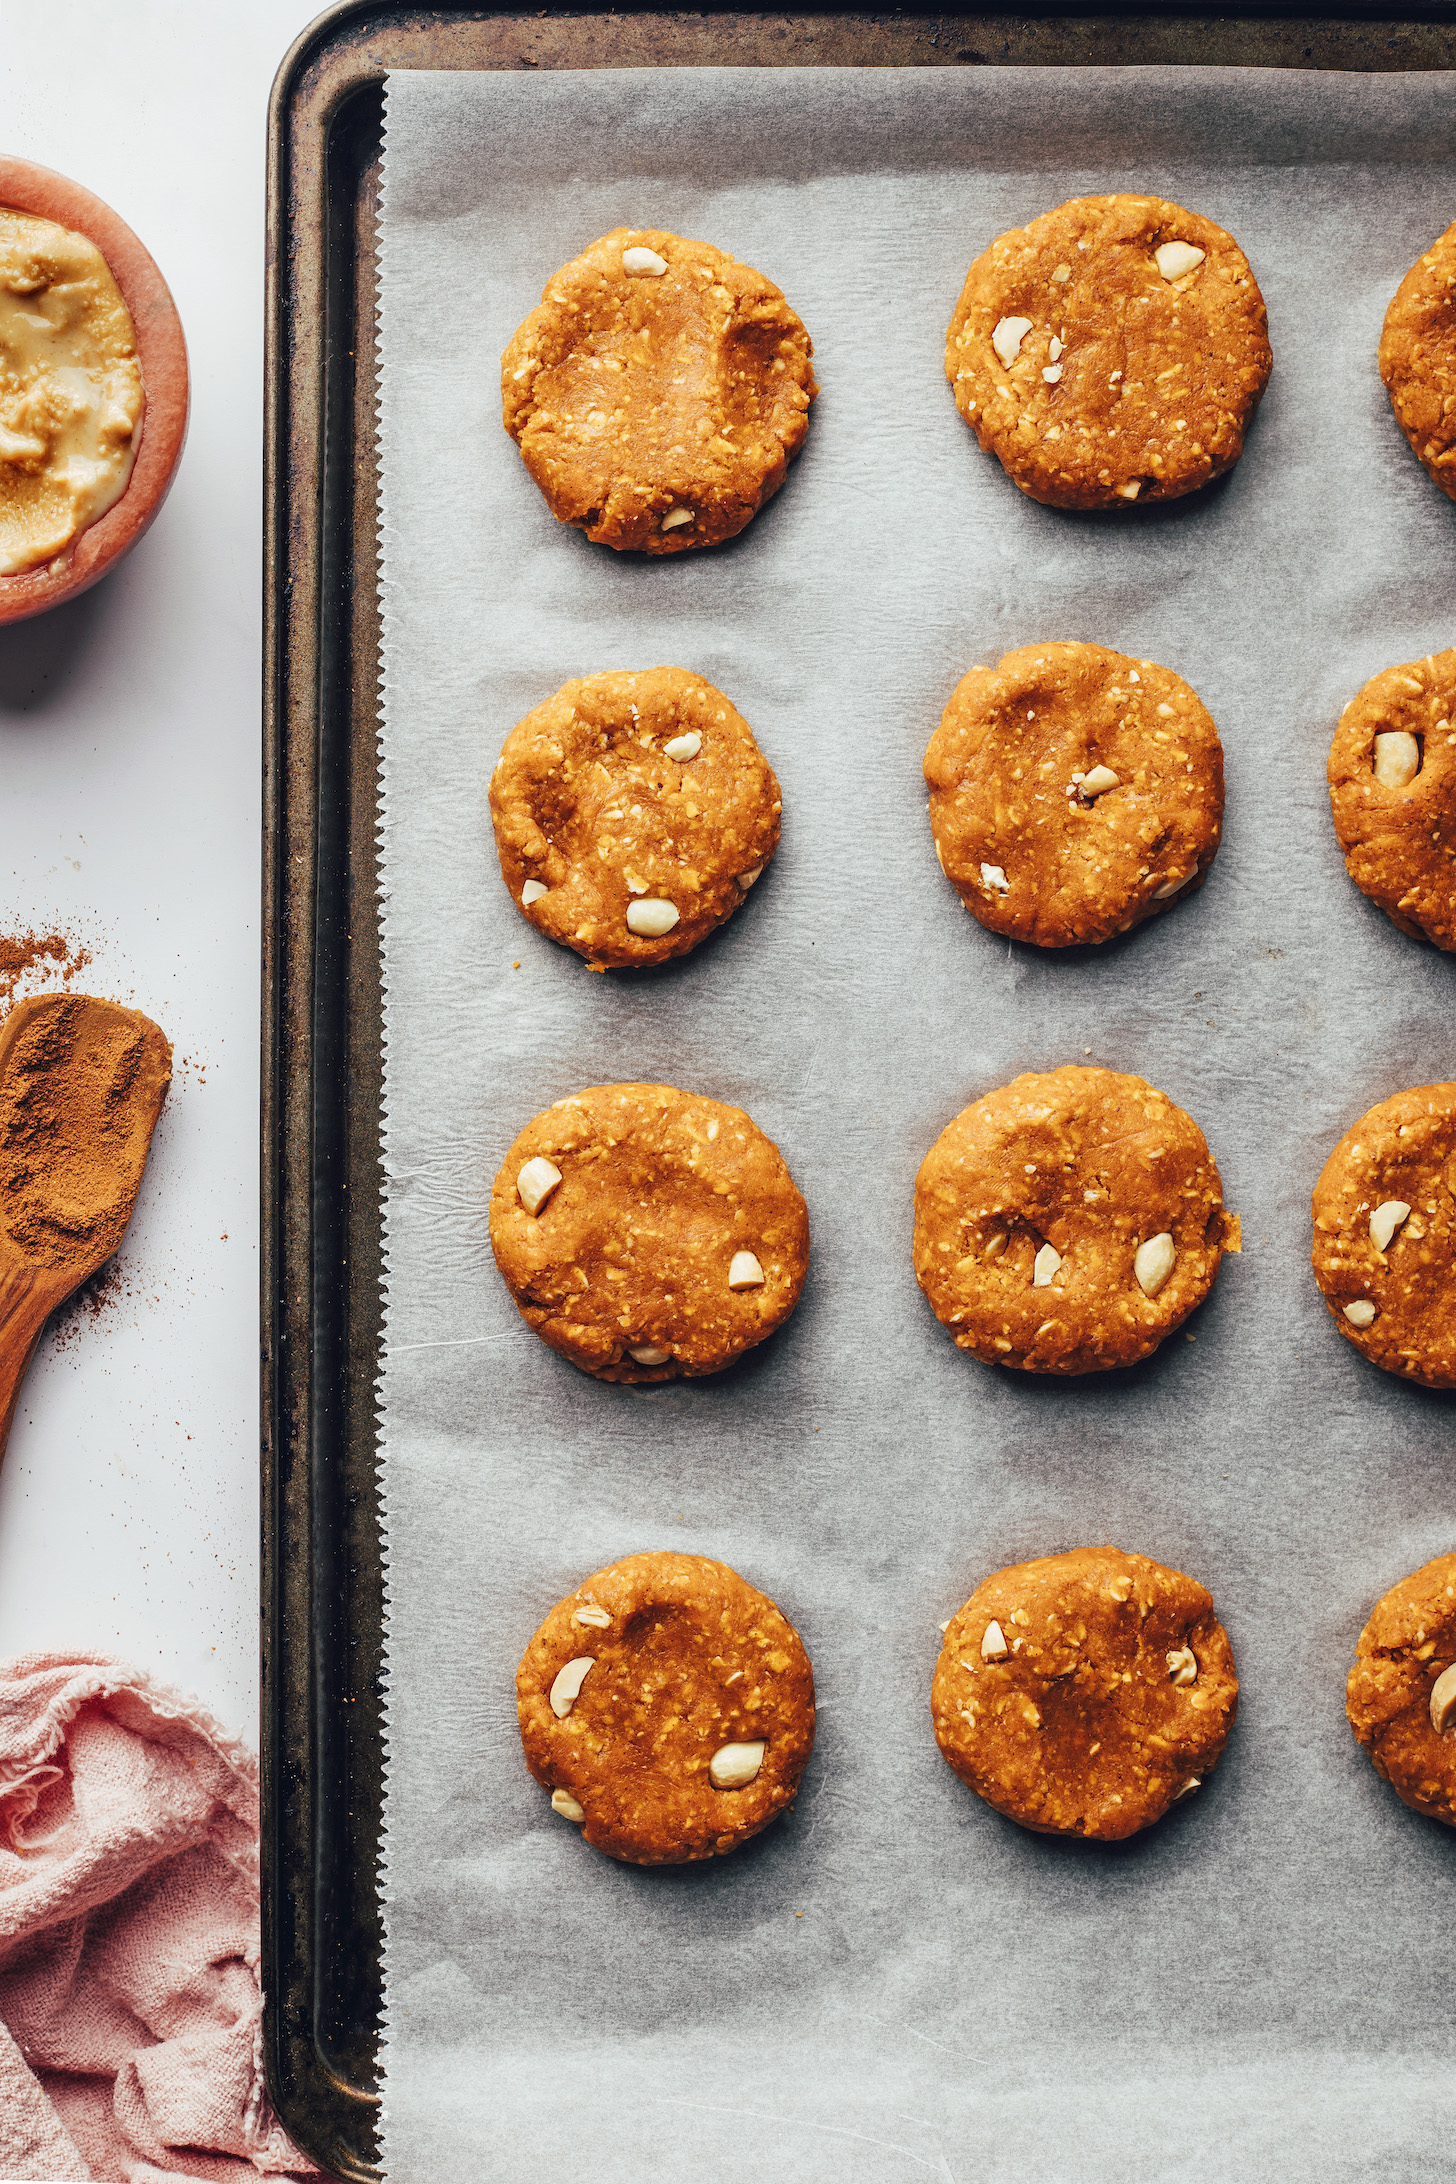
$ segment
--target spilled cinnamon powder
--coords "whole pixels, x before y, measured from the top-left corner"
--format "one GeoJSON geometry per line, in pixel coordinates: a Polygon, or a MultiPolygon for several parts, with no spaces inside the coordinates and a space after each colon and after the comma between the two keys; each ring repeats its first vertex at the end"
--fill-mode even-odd
{"type": "Polygon", "coordinates": [[[69,940],[59,930],[41,934],[31,931],[23,934],[0,935],[0,1018],[7,1014],[14,1003],[18,987],[38,974],[47,980],[56,979],[68,988],[78,973],[91,964],[91,950],[69,940]]]}
{"type": "Polygon", "coordinates": [[[79,1339],[84,1326],[115,1306],[122,1304],[129,1291],[128,1277],[122,1264],[114,1256],[81,1285],[51,1317],[46,1326],[53,1348],[58,1351],[66,1351],[79,1339]]]}

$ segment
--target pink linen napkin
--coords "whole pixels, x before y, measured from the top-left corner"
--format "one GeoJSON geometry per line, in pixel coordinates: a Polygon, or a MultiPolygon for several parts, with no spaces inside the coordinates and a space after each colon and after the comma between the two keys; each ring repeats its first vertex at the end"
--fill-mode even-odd
{"type": "Polygon", "coordinates": [[[316,2175],[273,2117],[262,2080],[257,1763],[202,1711],[140,1672],[100,1656],[29,1655],[0,1665],[0,2177],[161,2184],[163,2179],[230,2180],[316,2175]]]}

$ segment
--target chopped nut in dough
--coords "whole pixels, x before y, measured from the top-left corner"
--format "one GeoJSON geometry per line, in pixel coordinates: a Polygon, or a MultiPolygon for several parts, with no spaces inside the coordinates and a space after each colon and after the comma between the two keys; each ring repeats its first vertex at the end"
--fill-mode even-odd
{"type": "Polygon", "coordinates": [[[1196,1682],[1198,1673],[1197,1659],[1191,1648],[1186,1646],[1166,1652],[1166,1657],[1170,1679],[1179,1688],[1190,1686],[1196,1682]]]}
{"type": "Polygon", "coordinates": [[[1018,316],[1007,316],[998,322],[992,333],[992,344],[998,357],[1004,366],[1009,367],[1015,361],[1025,335],[1031,330],[1032,320],[1018,316]]]}
{"type": "Polygon", "coordinates": [[[715,1788],[725,1791],[745,1787],[755,1779],[761,1767],[766,1745],[763,1741],[728,1743],[714,1753],[709,1766],[710,1777],[715,1788]]]}
{"type": "Polygon", "coordinates": [[[1377,1316],[1376,1305],[1369,1298],[1360,1298],[1352,1301],[1343,1308],[1346,1319],[1354,1326],[1361,1329],[1369,1327],[1377,1316]]]}
{"type": "Polygon", "coordinates": [[[1160,273],[1165,280],[1172,282],[1181,279],[1203,262],[1206,253],[1200,248],[1184,241],[1170,241],[1159,246],[1153,254],[1160,273]]]}
{"type": "Polygon", "coordinates": [[[679,506],[672,509],[662,518],[659,529],[664,532],[691,524],[695,519],[695,512],[691,509],[679,506]]]}
{"type": "Polygon", "coordinates": [[[1120,785],[1120,777],[1108,766],[1099,764],[1083,775],[1078,783],[1079,792],[1083,797],[1093,799],[1120,785]]]}
{"type": "Polygon", "coordinates": [[[1430,1720],[1437,1733],[1444,1734],[1456,1717],[1456,1662],[1452,1662],[1438,1677],[1432,1687],[1430,1695],[1430,1720]]]}
{"type": "Polygon", "coordinates": [[[536,1215],[562,1180],[562,1172],[543,1156],[537,1156],[525,1162],[517,1174],[517,1193],[524,1208],[530,1215],[536,1215]]]}
{"type": "Polygon", "coordinates": [[[702,736],[695,730],[667,741],[664,747],[664,756],[678,763],[685,763],[697,757],[702,747],[702,736]]]}
{"type": "Polygon", "coordinates": [[[655,251],[644,246],[632,246],[622,252],[622,264],[624,272],[630,275],[662,276],[668,271],[667,261],[655,251]]]}
{"type": "Polygon", "coordinates": [[[1387,1250],[1396,1231],[1409,1217],[1412,1208],[1405,1201],[1391,1200],[1382,1203],[1371,1213],[1369,1221],[1369,1232],[1376,1249],[1383,1254],[1387,1250]]]}
{"type": "Polygon", "coordinates": [[[630,930],[642,937],[659,938],[671,930],[679,922],[679,911],[672,903],[661,899],[651,898],[630,902],[626,914],[626,922],[630,930]]]}
{"type": "Polygon", "coordinates": [[[1042,1245],[1036,1254],[1033,1266],[1033,1286],[1040,1287],[1049,1286],[1063,1263],[1061,1256],[1051,1244],[1042,1245]]]}
{"type": "Polygon", "coordinates": [[[986,1661],[995,1661],[1008,1658],[1009,1648],[999,1621],[993,1620],[987,1624],[980,1646],[981,1658],[986,1661]]]}
{"type": "Polygon", "coordinates": [[[755,1254],[746,1250],[741,1250],[733,1255],[728,1277],[728,1287],[733,1290],[742,1290],[764,1285],[765,1275],[761,1263],[755,1254]]]}
{"type": "Polygon", "coordinates": [[[980,868],[982,883],[1000,893],[1008,893],[1010,884],[1002,867],[983,861],[980,868]]]}
{"type": "Polygon", "coordinates": [[[570,1714],[587,1675],[595,1664],[595,1657],[577,1657],[567,1662],[557,1674],[552,1684],[549,1699],[553,1713],[560,1719],[565,1719],[570,1714]]]}
{"type": "Polygon", "coordinates": [[[611,1621],[611,1617],[608,1611],[596,1604],[587,1602],[574,1609],[571,1620],[576,1624],[596,1628],[609,1628],[611,1621]]]}
{"type": "Polygon", "coordinates": [[[1171,1233],[1164,1231],[1138,1245],[1134,1258],[1134,1274],[1140,1288],[1150,1298],[1155,1297],[1166,1283],[1176,1264],[1176,1250],[1171,1233]]]}
{"type": "Polygon", "coordinates": [[[523,907],[529,907],[550,892],[546,884],[538,880],[529,880],[522,887],[521,898],[523,907]]]}
{"type": "Polygon", "coordinates": [[[1374,741],[1373,774],[1383,786],[1394,789],[1403,788],[1418,775],[1421,769],[1421,749],[1416,735],[1403,731],[1376,733],[1374,741]]]}
{"type": "Polygon", "coordinates": [[[584,1808],[566,1789],[558,1788],[553,1791],[551,1798],[551,1807],[553,1811],[569,1821],[578,1824],[583,1823],[586,1818],[584,1808]]]}
{"type": "Polygon", "coordinates": [[[629,1348],[629,1354],[635,1363],[648,1367],[652,1367],[668,1362],[671,1352],[651,1345],[644,1345],[629,1348]]]}

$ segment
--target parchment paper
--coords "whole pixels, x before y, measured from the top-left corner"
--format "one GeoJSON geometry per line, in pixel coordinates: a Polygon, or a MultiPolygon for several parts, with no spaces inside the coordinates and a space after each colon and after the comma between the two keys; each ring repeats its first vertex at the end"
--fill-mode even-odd
{"type": "Polygon", "coordinates": [[[1381,1785],[1345,1726],[1342,1687],[1360,1625],[1389,1584],[1453,1542],[1451,1404],[1368,1368],[1331,1327],[1308,1267],[1310,1188],[1334,1139],[1378,1098],[1456,1072],[1451,962],[1398,933],[1345,879],[1323,777],[1336,715],[1373,671],[1451,643],[1456,516],[1407,452],[1375,373],[1381,314],[1400,276],[1456,212],[1451,84],[1441,76],[985,69],[393,75],[388,92],[382,365],[389,1302],[382,1418],[391,1591],[386,2130],[390,2178],[857,2184],[1445,2177],[1450,2174],[1452,1839],[1381,1785]],[[1276,372],[1243,461],[1224,484],[1131,521],[1045,511],[1021,497],[960,422],[942,375],[942,336],[968,263],[992,237],[1075,192],[1155,189],[1231,227],[1268,300],[1276,372]],[[823,392],[787,488],[731,548],[653,565],[596,548],[552,521],[499,422],[497,357],[555,267],[619,222],[710,238],[778,279],[813,334],[823,392]],[[1204,1125],[1246,1237],[1205,1308],[1143,1368],[1064,1383],[990,1370],[959,1354],[918,1293],[909,1259],[915,1167],[950,1116],[1018,1071],[1086,1057],[1152,1078],[1204,1125]],[[549,1353],[520,1322],[490,1259],[487,1188],[513,1134],[546,1103],[585,1084],[660,1078],[744,1105],[782,1147],[811,1208],[815,1260],[799,1312],[779,1337],[722,1379],[635,1392],[598,1386],[549,1353]],[[540,1616],[588,1571],[653,1545],[722,1555],[784,1605],[812,1652],[821,1700],[819,1743],[794,1814],[728,1861],[643,1874],[590,1853],[525,1772],[513,1717],[513,1670],[540,1616]],[[1089,638],[1175,667],[1213,711],[1228,758],[1226,841],[1204,891],[1120,944],[1061,955],[1007,946],[966,917],[935,863],[920,769],[925,742],[965,668],[1034,638],[1089,638]],[[939,1759],[927,1714],[939,1623],[999,1564],[1106,1538],[1193,1571],[1211,1587],[1244,1679],[1240,1720],[1217,1776],[1162,1826],[1116,1849],[1037,1839],[989,1811],[939,1759]],[[783,849],[741,914],[697,954],[654,975],[599,977],[526,927],[500,885],[486,778],[513,722],[572,675],[669,661],[701,671],[745,712],[784,787],[783,849]]]}

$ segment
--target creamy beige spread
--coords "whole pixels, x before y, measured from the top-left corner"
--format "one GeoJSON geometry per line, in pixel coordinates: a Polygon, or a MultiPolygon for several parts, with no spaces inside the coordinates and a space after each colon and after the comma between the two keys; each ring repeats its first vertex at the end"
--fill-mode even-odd
{"type": "Polygon", "coordinates": [[[0,206],[0,575],[14,574],[48,562],[119,499],[130,477],[143,407],[143,387],[133,322],[106,262],[91,241],[54,223],[0,206]]]}

